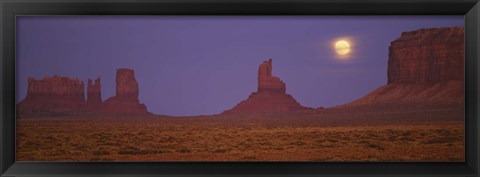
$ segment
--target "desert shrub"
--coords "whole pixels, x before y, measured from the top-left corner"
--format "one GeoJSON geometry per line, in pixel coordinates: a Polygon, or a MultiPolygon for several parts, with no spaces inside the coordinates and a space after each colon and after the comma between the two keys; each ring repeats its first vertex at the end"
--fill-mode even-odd
{"type": "Polygon", "coordinates": [[[381,146],[383,145],[373,143],[369,143],[368,142],[367,147],[379,150],[385,150],[385,147],[381,146]]]}
{"type": "Polygon", "coordinates": [[[408,136],[404,136],[399,139],[402,141],[413,141],[415,140],[408,136]]]}
{"type": "Polygon", "coordinates": [[[93,155],[97,156],[102,155],[109,155],[110,153],[108,151],[104,150],[94,150],[93,153],[93,155]]]}
{"type": "Polygon", "coordinates": [[[389,128],[390,129],[386,129],[384,130],[388,133],[394,133],[394,130],[389,128]]]}
{"type": "Polygon", "coordinates": [[[364,144],[369,144],[371,142],[364,140],[360,141],[359,142],[359,143],[364,144]]]}
{"type": "Polygon", "coordinates": [[[40,146],[41,145],[37,143],[32,141],[28,141],[25,143],[25,147],[28,148],[39,148],[40,146]]]}
{"type": "Polygon", "coordinates": [[[372,137],[378,137],[378,134],[375,132],[371,130],[367,130],[365,134],[367,135],[365,136],[372,137]]]}
{"type": "Polygon", "coordinates": [[[66,154],[66,150],[62,149],[63,150],[59,150],[52,152],[50,152],[45,155],[49,156],[61,156],[66,154]]]}
{"type": "Polygon", "coordinates": [[[322,143],[318,144],[319,146],[324,148],[335,147],[335,143],[328,141],[324,142],[320,142],[322,143]]]}
{"type": "Polygon", "coordinates": [[[298,140],[291,143],[293,145],[301,146],[306,145],[306,143],[302,141],[300,141],[298,140]]]}
{"type": "Polygon", "coordinates": [[[403,131],[402,134],[404,136],[409,136],[414,133],[413,132],[413,131],[403,131]]]}
{"type": "Polygon", "coordinates": [[[227,149],[219,148],[221,149],[216,149],[215,148],[214,153],[226,153],[227,151],[227,149]]]}
{"type": "Polygon", "coordinates": [[[120,150],[119,149],[118,154],[123,155],[138,155],[151,154],[155,154],[162,153],[162,151],[154,150],[142,150],[134,149],[130,149],[128,150],[120,150]]]}
{"type": "Polygon", "coordinates": [[[384,148],[382,145],[368,141],[361,141],[359,142],[370,148],[375,149],[381,150],[385,150],[385,146],[384,148]]]}
{"type": "Polygon", "coordinates": [[[324,157],[319,157],[310,159],[312,161],[317,161],[322,162],[320,161],[325,161],[330,160],[328,158],[324,157]]]}
{"type": "Polygon", "coordinates": [[[254,156],[246,156],[241,159],[243,160],[248,160],[246,161],[250,160],[254,160],[258,159],[254,156]]]}
{"type": "Polygon", "coordinates": [[[190,153],[191,151],[191,149],[184,147],[180,147],[182,148],[177,149],[177,152],[184,153],[190,153]]]}
{"type": "Polygon", "coordinates": [[[243,146],[243,149],[248,149],[252,147],[252,144],[247,142],[242,142],[239,144],[242,148],[243,146]]]}
{"type": "Polygon", "coordinates": [[[435,144],[450,143],[457,140],[457,138],[451,137],[435,137],[427,140],[425,140],[420,143],[425,144],[435,144]]]}
{"type": "Polygon", "coordinates": [[[337,143],[339,141],[336,139],[328,138],[327,141],[329,141],[333,143],[337,143]]]}
{"type": "Polygon", "coordinates": [[[434,130],[434,134],[435,133],[437,134],[448,135],[452,133],[448,130],[444,129],[436,129],[438,130],[434,130]]]}
{"type": "Polygon", "coordinates": [[[93,157],[95,158],[91,158],[90,161],[113,161],[113,159],[107,158],[103,158],[93,157]]]}
{"type": "Polygon", "coordinates": [[[343,136],[339,139],[346,141],[348,141],[353,140],[348,136],[343,136]]]}
{"type": "Polygon", "coordinates": [[[393,135],[391,137],[390,135],[387,139],[388,141],[393,142],[397,141],[397,137],[393,135]]]}
{"type": "Polygon", "coordinates": [[[159,141],[158,142],[162,143],[166,143],[169,142],[167,143],[175,142],[175,138],[171,136],[165,136],[167,137],[163,137],[159,138],[159,141]]]}

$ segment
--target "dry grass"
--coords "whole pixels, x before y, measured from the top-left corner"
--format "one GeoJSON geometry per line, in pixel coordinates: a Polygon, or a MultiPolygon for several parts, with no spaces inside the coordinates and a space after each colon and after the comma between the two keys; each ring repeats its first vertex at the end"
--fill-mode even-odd
{"type": "MultiPolygon", "coordinates": [[[[379,122],[379,118],[371,119],[376,121],[367,123],[357,122],[346,123],[327,121],[318,124],[305,123],[332,119],[325,117],[302,115],[276,118],[283,120],[270,122],[257,120],[275,120],[276,116],[264,117],[226,117],[218,116],[185,118],[153,117],[46,117],[22,118],[17,121],[17,160],[22,161],[464,161],[464,130],[463,121],[454,113],[453,115],[442,113],[438,116],[455,116],[450,120],[433,121],[429,120],[408,123],[395,121],[379,122]]],[[[331,113],[338,120],[349,120],[353,118],[342,118],[339,113],[331,113]]],[[[359,115],[354,118],[361,119],[367,115],[359,115]]]]}

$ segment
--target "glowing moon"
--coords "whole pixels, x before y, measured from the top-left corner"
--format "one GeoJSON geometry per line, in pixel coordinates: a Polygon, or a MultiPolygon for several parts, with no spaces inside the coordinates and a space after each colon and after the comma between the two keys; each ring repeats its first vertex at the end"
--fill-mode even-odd
{"type": "Polygon", "coordinates": [[[335,49],[337,53],[337,54],[341,55],[345,55],[349,53],[350,51],[350,43],[348,43],[348,42],[344,40],[340,40],[335,43],[335,49]]]}

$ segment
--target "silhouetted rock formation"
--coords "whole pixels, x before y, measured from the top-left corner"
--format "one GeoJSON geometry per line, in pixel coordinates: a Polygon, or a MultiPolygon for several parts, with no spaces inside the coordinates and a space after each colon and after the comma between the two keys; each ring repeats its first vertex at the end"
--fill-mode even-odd
{"type": "Polygon", "coordinates": [[[279,113],[301,111],[310,109],[301,105],[290,95],[286,93],[286,88],[284,82],[279,79],[278,77],[272,76],[272,58],[260,64],[258,72],[258,87],[257,92],[252,93],[247,99],[241,102],[231,109],[223,112],[222,114],[266,114],[279,113]]]}
{"type": "Polygon", "coordinates": [[[345,105],[346,106],[353,106],[373,104],[385,104],[389,103],[404,104],[418,103],[437,104],[451,104],[464,105],[464,27],[450,27],[448,28],[436,28],[422,29],[410,32],[403,32],[399,38],[392,42],[389,48],[388,75],[388,84],[377,89],[364,97],[345,105]]]}
{"type": "Polygon", "coordinates": [[[85,102],[84,91],[84,83],[77,79],[73,79],[66,77],[62,77],[56,75],[52,77],[46,77],[40,80],[37,80],[33,78],[28,78],[28,86],[27,95],[25,99],[18,104],[18,108],[20,112],[44,112],[67,113],[73,113],[80,112],[83,108],[85,102]]]}
{"type": "Polygon", "coordinates": [[[91,79],[88,79],[87,94],[87,105],[95,107],[100,106],[101,102],[102,104],[101,93],[101,87],[100,78],[96,78],[98,79],[95,79],[95,84],[94,82],[93,84],[91,79]]]}
{"type": "Polygon", "coordinates": [[[139,91],[138,87],[138,83],[134,75],[134,71],[130,69],[118,69],[116,75],[116,96],[111,97],[104,101],[101,107],[97,112],[103,114],[122,115],[126,115],[149,114],[146,107],[144,104],[140,104],[138,98],[139,91]]]}

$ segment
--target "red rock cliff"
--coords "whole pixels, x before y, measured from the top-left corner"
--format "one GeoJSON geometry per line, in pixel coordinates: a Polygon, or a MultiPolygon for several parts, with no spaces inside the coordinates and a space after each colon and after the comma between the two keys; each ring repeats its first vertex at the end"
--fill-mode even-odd
{"type": "Polygon", "coordinates": [[[237,114],[271,114],[280,113],[301,111],[310,109],[301,105],[290,95],[286,93],[285,84],[278,77],[272,76],[272,58],[260,64],[258,72],[258,87],[257,92],[252,93],[247,99],[241,102],[231,109],[223,112],[222,114],[226,115],[237,114]]]}
{"type": "Polygon", "coordinates": [[[140,103],[138,99],[139,89],[137,80],[135,78],[134,71],[131,69],[122,68],[117,70],[116,77],[116,96],[111,97],[104,101],[101,107],[97,112],[103,114],[122,115],[130,115],[149,114],[145,105],[140,103]]]}
{"type": "Polygon", "coordinates": [[[420,29],[415,31],[403,32],[399,38],[392,42],[389,51],[388,67],[387,71],[388,75],[388,83],[365,96],[346,105],[351,106],[373,104],[400,103],[413,104],[411,103],[434,104],[449,104],[464,105],[464,27],[449,27],[447,28],[438,28],[420,29]]]}
{"type": "Polygon", "coordinates": [[[91,79],[88,80],[87,93],[87,105],[92,106],[98,106],[102,103],[101,94],[101,84],[99,76],[95,81],[93,84],[91,79]]]}
{"type": "Polygon", "coordinates": [[[119,97],[126,97],[134,99],[138,99],[139,92],[138,83],[134,75],[134,70],[123,68],[122,69],[118,69],[116,75],[116,96],[119,97]]]}
{"type": "Polygon", "coordinates": [[[72,113],[80,111],[83,107],[85,102],[84,91],[84,83],[77,79],[68,78],[55,75],[56,76],[50,77],[46,77],[40,80],[37,80],[33,78],[28,78],[28,84],[27,95],[25,99],[21,101],[18,105],[21,111],[59,112],[72,112],[72,113]]]}
{"type": "Polygon", "coordinates": [[[415,31],[403,32],[399,38],[392,42],[389,48],[388,73],[388,84],[396,82],[415,82],[430,83],[453,80],[464,80],[464,27],[451,27],[449,28],[436,28],[420,29],[415,31]]]}
{"type": "Polygon", "coordinates": [[[258,87],[257,91],[260,92],[266,91],[273,92],[286,93],[286,90],[285,83],[277,77],[273,76],[272,75],[272,59],[268,59],[270,60],[265,61],[261,64],[260,65],[258,71],[258,87]]]}

